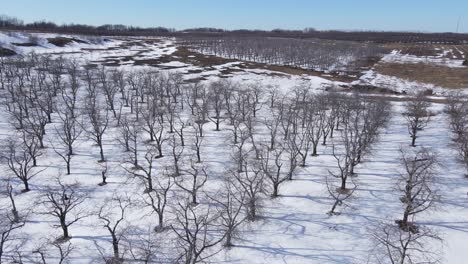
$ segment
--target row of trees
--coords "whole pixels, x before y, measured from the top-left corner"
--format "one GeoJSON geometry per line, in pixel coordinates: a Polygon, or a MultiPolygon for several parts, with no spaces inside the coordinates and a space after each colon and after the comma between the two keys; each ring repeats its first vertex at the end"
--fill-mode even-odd
{"type": "Polygon", "coordinates": [[[0,28],[14,30],[25,30],[53,32],[75,34],[81,34],[103,36],[115,35],[134,36],[145,36],[143,35],[153,36],[175,32],[175,29],[162,27],[149,27],[145,28],[118,24],[108,24],[97,26],[82,24],[75,24],[75,23],[59,25],[53,22],[44,20],[31,22],[32,23],[26,23],[18,18],[5,15],[0,15],[0,28]]]}
{"type": "MultiPolygon", "coordinates": [[[[69,228],[90,218],[108,233],[109,248],[95,247],[106,261],[117,263],[128,260],[150,263],[164,259],[169,262],[196,263],[206,261],[224,246],[232,247],[248,221],[256,221],[262,213],[264,200],[281,196],[284,184],[295,179],[298,172],[320,153],[320,148],[330,148],[337,165],[324,178],[331,200],[330,216],[339,214],[338,209],[356,190],[357,167],[371,155],[382,130],[387,124],[392,112],[388,101],[334,92],[316,93],[305,83],[295,88],[286,97],[278,87],[220,81],[204,84],[200,82],[184,83],[181,75],[160,73],[149,70],[127,71],[102,67],[93,68],[85,67],[78,61],[32,54],[23,58],[4,59],[0,61],[0,82],[3,101],[15,131],[3,147],[2,160],[10,173],[1,183],[9,205],[1,211],[3,237],[0,246],[0,260],[21,262],[21,258],[34,257],[47,264],[52,257],[64,262],[76,249],[69,228]],[[42,160],[54,155],[61,161],[67,175],[77,171],[72,162],[79,154],[76,149],[79,142],[91,142],[100,170],[97,191],[109,189],[108,177],[117,177],[112,168],[117,161],[128,178],[108,199],[98,201],[79,185],[66,183],[64,174],[42,188],[46,167],[41,167],[42,160]],[[30,246],[20,232],[28,223],[28,217],[39,214],[48,217],[60,227],[63,235],[57,239],[47,239],[32,251],[22,250],[30,246]],[[216,150],[207,147],[207,129],[212,129],[223,141],[231,154],[221,181],[214,176],[213,169],[204,157],[216,150]],[[37,197],[34,210],[17,205],[15,200],[20,183],[24,192],[32,191],[29,195],[37,197]],[[150,212],[143,227],[132,223],[131,217],[139,210],[150,212]],[[109,141],[118,142],[119,151],[114,147],[111,154],[105,147],[109,141]],[[158,241],[162,236],[170,244],[167,251],[158,241]],[[130,195],[128,185],[134,189],[142,195],[130,195]],[[222,187],[216,190],[205,187],[214,184],[222,187]]],[[[429,170],[414,172],[410,165],[429,160],[427,152],[423,152],[410,163],[410,156],[404,156],[405,180],[401,180],[405,209],[397,228],[406,234],[419,234],[413,219],[429,202],[423,197],[431,188],[412,186],[421,183],[419,174],[432,176],[429,170]]],[[[406,114],[410,128],[417,113],[411,105],[419,102],[415,99],[408,103],[406,114]]]]}
{"type": "Polygon", "coordinates": [[[454,136],[454,141],[459,154],[459,156],[466,169],[466,177],[468,177],[468,98],[466,95],[459,93],[453,93],[448,98],[448,102],[446,110],[450,117],[450,126],[453,132],[454,136]]]}
{"type": "Polygon", "coordinates": [[[410,43],[443,44],[466,44],[468,41],[468,34],[449,33],[394,32],[376,31],[350,31],[328,30],[319,30],[309,27],[302,30],[278,29],[274,29],[270,31],[264,30],[256,30],[242,29],[230,30],[206,27],[185,29],[178,31],[172,28],[158,27],[140,27],[116,24],[118,25],[109,24],[98,26],[72,23],[59,25],[53,22],[44,20],[27,23],[18,18],[5,15],[0,15],[0,28],[12,30],[35,30],[73,34],[106,35],[145,36],[188,36],[203,37],[216,35],[216,37],[262,37],[267,38],[271,37],[295,39],[316,39],[346,41],[371,42],[376,43],[410,43]]]}
{"type": "Polygon", "coordinates": [[[341,41],[334,41],[307,39],[271,38],[259,37],[209,37],[183,36],[179,38],[181,44],[202,53],[225,57],[240,60],[279,65],[285,65],[321,71],[352,72],[365,65],[370,58],[380,57],[383,53],[384,49],[378,45],[370,43],[361,43],[341,41]]]}

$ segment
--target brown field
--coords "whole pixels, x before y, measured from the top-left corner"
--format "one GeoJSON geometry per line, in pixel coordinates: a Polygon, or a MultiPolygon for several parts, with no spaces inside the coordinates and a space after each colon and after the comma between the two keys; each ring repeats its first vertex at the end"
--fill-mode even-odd
{"type": "Polygon", "coordinates": [[[380,73],[385,75],[394,76],[411,81],[415,81],[432,84],[443,87],[453,89],[464,88],[468,88],[468,68],[452,68],[440,66],[430,65],[422,63],[416,64],[384,63],[380,63],[375,66],[375,70],[380,73]]]}
{"type": "Polygon", "coordinates": [[[443,55],[442,58],[455,59],[463,59],[468,58],[468,45],[466,44],[457,45],[443,44],[421,44],[399,43],[392,43],[390,44],[385,44],[384,47],[393,50],[400,50],[404,54],[419,56],[438,56],[443,55]],[[444,49],[445,50],[449,51],[445,54],[443,53],[444,49]]]}

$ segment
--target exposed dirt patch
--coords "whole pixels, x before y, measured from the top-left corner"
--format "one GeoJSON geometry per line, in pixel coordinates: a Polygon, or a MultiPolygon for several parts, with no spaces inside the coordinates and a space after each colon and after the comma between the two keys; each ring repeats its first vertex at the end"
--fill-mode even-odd
{"type": "Polygon", "coordinates": [[[384,46],[389,49],[394,50],[399,50],[403,54],[418,56],[437,56],[442,58],[455,59],[465,59],[467,55],[468,45],[464,44],[455,45],[447,44],[419,44],[397,43],[392,43],[390,44],[385,44],[384,46]]]}
{"type": "Polygon", "coordinates": [[[386,47],[393,50],[400,50],[402,54],[405,54],[417,56],[437,56],[439,53],[435,46],[430,44],[417,44],[397,43],[393,43],[391,44],[386,44],[385,47],[386,47]]]}
{"type": "Polygon", "coordinates": [[[455,89],[468,87],[468,68],[453,68],[434,65],[429,65],[424,63],[414,64],[388,63],[380,63],[375,66],[376,71],[382,74],[392,76],[411,81],[416,81],[435,85],[446,88],[455,89]]]}
{"type": "Polygon", "coordinates": [[[400,95],[406,93],[402,93],[386,88],[378,87],[370,85],[353,85],[352,84],[351,89],[360,93],[382,94],[400,95]]]}
{"type": "MultiPolygon", "coordinates": [[[[356,76],[343,75],[339,73],[324,73],[316,71],[300,68],[288,66],[273,65],[243,61],[241,63],[236,65],[236,69],[229,68],[221,70],[222,74],[229,74],[235,72],[240,72],[246,69],[261,69],[271,71],[273,73],[264,73],[268,75],[285,76],[286,74],[291,75],[301,75],[316,76],[333,80],[347,82],[355,80],[359,77],[356,76]]],[[[210,55],[206,55],[196,52],[190,50],[185,47],[179,47],[176,52],[170,55],[165,55],[157,59],[145,60],[135,60],[135,65],[145,65],[156,66],[161,63],[167,63],[173,61],[178,61],[200,67],[205,68],[222,65],[233,62],[239,62],[239,60],[223,58],[210,55]]],[[[379,60],[376,58],[370,58],[368,62],[369,67],[379,60]]]]}
{"type": "Polygon", "coordinates": [[[85,41],[74,38],[60,37],[56,37],[54,38],[47,38],[48,42],[54,45],[59,47],[63,47],[74,42],[78,43],[87,44],[87,42],[85,41]]]}
{"type": "Polygon", "coordinates": [[[0,57],[5,57],[12,56],[16,55],[16,52],[12,50],[0,47],[0,57]]]}
{"type": "Polygon", "coordinates": [[[11,43],[16,46],[29,47],[34,47],[39,45],[36,43],[11,43]]]}

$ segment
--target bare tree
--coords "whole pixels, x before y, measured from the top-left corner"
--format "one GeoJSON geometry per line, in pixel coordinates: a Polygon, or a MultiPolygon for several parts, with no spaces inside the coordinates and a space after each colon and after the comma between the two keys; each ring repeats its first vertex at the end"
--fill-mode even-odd
{"type": "Polygon", "coordinates": [[[11,205],[11,211],[12,221],[16,223],[18,223],[20,220],[20,216],[16,205],[15,196],[14,198],[15,195],[13,187],[11,183],[11,178],[8,178],[3,184],[2,182],[0,194],[2,194],[2,193],[9,198],[11,205]]]}
{"type": "Polygon", "coordinates": [[[175,176],[179,176],[180,174],[180,163],[184,149],[184,147],[178,142],[177,138],[173,135],[171,140],[170,143],[172,149],[173,167],[173,175],[175,176]]]}
{"type": "Polygon", "coordinates": [[[37,161],[38,158],[43,154],[40,148],[40,144],[36,137],[33,135],[28,134],[23,131],[22,134],[22,142],[25,149],[28,152],[32,159],[33,163],[33,167],[36,167],[38,162],[37,161]]]}
{"type": "Polygon", "coordinates": [[[208,179],[208,175],[206,169],[203,165],[197,166],[191,159],[190,164],[190,168],[182,170],[182,175],[175,177],[175,184],[180,188],[190,194],[192,205],[197,205],[198,203],[197,195],[199,191],[204,185],[208,179]]]}
{"type": "Polygon", "coordinates": [[[150,141],[155,142],[158,150],[159,154],[158,158],[163,157],[162,149],[163,143],[167,140],[166,133],[166,129],[164,123],[164,113],[160,105],[159,106],[155,100],[148,103],[148,109],[141,109],[140,112],[144,120],[144,125],[142,129],[148,133],[150,137],[150,141]]]}
{"type": "Polygon", "coordinates": [[[468,130],[465,132],[464,132],[457,142],[459,152],[463,162],[464,163],[466,172],[465,177],[468,177],[468,130]]]}
{"type": "Polygon", "coordinates": [[[108,111],[102,108],[102,106],[97,98],[97,94],[95,90],[90,90],[87,96],[86,102],[86,106],[84,110],[85,114],[87,117],[87,123],[84,122],[81,124],[83,129],[92,141],[93,140],[97,145],[100,149],[100,163],[105,161],[103,146],[103,138],[104,134],[108,127],[109,123],[109,118],[108,111]]]}
{"type": "Polygon", "coordinates": [[[341,184],[340,185],[340,190],[342,191],[346,191],[347,189],[346,184],[347,186],[348,177],[349,179],[352,175],[350,169],[352,160],[351,155],[347,154],[350,152],[350,148],[351,148],[349,143],[345,142],[345,143],[342,150],[340,151],[337,150],[338,147],[333,144],[332,147],[332,155],[336,161],[338,169],[338,173],[330,171],[329,172],[330,175],[336,178],[340,179],[341,184]]]}
{"type": "Polygon", "coordinates": [[[57,259],[57,263],[61,264],[64,263],[68,263],[68,259],[70,255],[75,248],[75,247],[71,242],[51,241],[47,240],[35,248],[32,253],[39,255],[41,264],[46,264],[48,259],[57,259]]]}
{"type": "Polygon", "coordinates": [[[416,215],[427,210],[432,209],[435,204],[438,200],[439,196],[434,188],[434,179],[437,162],[435,153],[426,148],[422,148],[413,154],[406,152],[402,149],[400,150],[401,154],[401,160],[403,167],[403,171],[400,175],[398,181],[397,186],[403,195],[400,200],[404,205],[403,219],[396,221],[402,230],[409,232],[418,233],[418,228],[413,222],[416,215]]]}
{"type": "Polygon", "coordinates": [[[54,241],[50,244],[58,251],[58,255],[59,259],[58,260],[58,264],[66,263],[66,261],[69,257],[72,252],[75,248],[70,242],[64,243],[59,243],[56,241],[54,241]]]}
{"type": "Polygon", "coordinates": [[[233,160],[236,162],[237,166],[237,170],[239,173],[244,171],[245,166],[247,157],[250,151],[247,147],[248,140],[250,137],[247,129],[242,128],[238,128],[236,134],[236,138],[238,138],[237,142],[234,143],[233,146],[234,151],[233,156],[233,160]]]}
{"type": "Polygon", "coordinates": [[[192,145],[193,143],[193,149],[195,152],[196,157],[197,159],[197,163],[201,163],[202,162],[201,157],[201,149],[204,139],[204,138],[202,135],[203,131],[201,127],[198,125],[194,124],[193,126],[194,130],[194,139],[192,145]]]}
{"type": "Polygon", "coordinates": [[[468,129],[467,121],[468,111],[468,97],[460,93],[452,93],[447,96],[447,100],[446,111],[450,117],[450,125],[452,130],[456,136],[455,141],[456,141],[465,134],[468,129]]]}
{"type": "Polygon", "coordinates": [[[40,148],[44,148],[45,147],[44,142],[44,137],[46,133],[46,132],[45,128],[48,122],[48,118],[46,115],[44,111],[37,107],[32,107],[29,113],[24,120],[25,124],[24,127],[24,131],[30,135],[33,136],[38,139],[40,147],[40,148]]]}
{"type": "Polygon", "coordinates": [[[66,162],[67,175],[71,174],[71,159],[74,154],[73,147],[76,141],[81,134],[82,130],[77,121],[73,116],[71,112],[60,113],[59,115],[63,122],[59,125],[55,126],[56,135],[58,136],[58,144],[60,145],[60,149],[56,148],[52,142],[53,150],[66,162]]]}
{"type": "Polygon", "coordinates": [[[435,241],[441,241],[441,238],[432,230],[422,226],[417,233],[409,232],[402,230],[399,226],[388,224],[380,224],[372,233],[371,235],[376,246],[375,251],[371,256],[371,260],[376,263],[389,264],[403,264],[426,263],[431,264],[440,263],[440,251],[435,247],[430,246],[435,241]]]}
{"type": "Polygon", "coordinates": [[[209,89],[207,97],[208,97],[208,101],[214,113],[212,116],[208,114],[208,118],[214,123],[216,127],[216,131],[217,131],[221,130],[219,128],[221,120],[223,117],[223,112],[225,107],[224,94],[227,88],[228,89],[229,89],[227,83],[223,81],[220,81],[212,83],[209,89]]]}
{"type": "Polygon", "coordinates": [[[138,149],[138,145],[140,137],[140,132],[141,128],[139,123],[128,115],[124,115],[121,121],[121,125],[119,129],[120,135],[118,138],[118,140],[125,149],[130,155],[129,159],[132,161],[134,168],[139,168],[138,149]]]}
{"type": "Polygon", "coordinates": [[[312,143],[312,151],[311,156],[317,156],[317,148],[322,137],[323,129],[326,125],[326,113],[325,104],[323,100],[324,97],[322,95],[311,98],[307,108],[306,109],[307,113],[306,122],[311,123],[305,127],[309,129],[308,133],[309,137],[308,138],[312,143]]]}
{"type": "Polygon", "coordinates": [[[24,192],[30,191],[29,183],[31,179],[39,174],[42,170],[35,170],[33,162],[33,156],[31,156],[29,151],[24,146],[19,144],[12,139],[9,139],[5,147],[6,149],[2,156],[3,159],[6,160],[8,167],[11,173],[23,183],[24,187],[24,192]]]}
{"type": "Polygon", "coordinates": [[[221,224],[224,230],[225,241],[224,246],[229,248],[233,246],[232,240],[238,235],[237,228],[247,219],[242,213],[244,206],[246,198],[246,193],[237,191],[231,179],[226,179],[224,183],[224,188],[221,193],[217,193],[214,197],[209,197],[219,205],[217,209],[222,220],[221,224]]]}
{"type": "Polygon", "coordinates": [[[119,85],[112,81],[109,73],[103,65],[99,70],[98,72],[98,76],[100,84],[106,100],[109,110],[113,113],[114,117],[117,117],[116,109],[115,104],[115,97],[117,94],[119,90],[119,85]]]}
{"type": "Polygon", "coordinates": [[[181,143],[181,147],[185,147],[185,135],[184,131],[190,124],[188,118],[184,118],[182,115],[182,113],[176,112],[176,117],[177,121],[175,126],[175,132],[179,137],[181,143]]]}
{"type": "Polygon", "coordinates": [[[17,233],[18,230],[22,228],[25,224],[25,218],[22,218],[21,221],[15,221],[14,216],[10,213],[8,209],[3,209],[3,207],[0,211],[0,262],[7,260],[4,257],[5,253],[9,253],[19,249],[17,247],[17,242],[19,242],[20,238],[17,233]]]}
{"type": "Polygon", "coordinates": [[[209,101],[208,94],[204,88],[203,86],[198,92],[197,99],[195,102],[195,113],[192,118],[193,118],[193,125],[196,126],[196,130],[201,138],[204,136],[204,125],[209,122],[208,119],[209,112],[209,108],[208,101],[209,101]]]}
{"type": "Polygon", "coordinates": [[[39,202],[44,208],[41,213],[55,217],[59,221],[59,225],[63,232],[63,236],[58,240],[64,241],[69,240],[71,237],[69,233],[69,227],[75,223],[88,216],[85,212],[83,208],[79,208],[88,196],[84,193],[77,190],[78,186],[76,184],[70,185],[66,185],[61,182],[59,178],[57,180],[58,188],[49,188],[41,198],[39,202]]]}
{"type": "Polygon", "coordinates": [[[151,263],[166,262],[170,262],[174,259],[171,259],[169,254],[165,254],[161,249],[161,244],[162,239],[149,228],[148,230],[129,230],[128,235],[123,239],[126,239],[128,250],[132,260],[134,260],[140,263],[150,264],[151,263]],[[132,234],[136,234],[132,236],[132,234]]]}
{"type": "Polygon", "coordinates": [[[107,199],[104,204],[100,208],[98,213],[98,217],[102,224],[106,228],[110,235],[112,240],[112,244],[113,254],[112,263],[119,263],[123,262],[122,256],[120,250],[120,242],[125,233],[126,228],[121,226],[125,224],[125,218],[129,208],[132,204],[129,197],[120,196],[114,195],[111,199],[107,199]],[[117,208],[117,211],[114,209],[117,208]]]}
{"type": "MultiPolygon", "coordinates": [[[[277,136],[279,132],[279,127],[281,123],[282,113],[278,113],[272,108],[270,108],[271,113],[271,117],[269,117],[265,118],[264,124],[268,130],[270,139],[269,142],[269,149],[272,150],[274,149],[277,141],[277,136]]],[[[282,110],[282,108],[279,109],[282,110]]]]}
{"type": "Polygon", "coordinates": [[[412,147],[415,147],[416,140],[419,131],[426,127],[430,119],[431,113],[429,112],[430,102],[427,101],[423,93],[415,94],[417,95],[405,104],[405,110],[404,115],[407,120],[408,127],[408,131],[412,139],[411,144],[412,147]]]}
{"type": "Polygon", "coordinates": [[[272,187],[271,197],[274,198],[278,197],[278,194],[280,185],[288,179],[288,175],[282,171],[283,163],[281,159],[284,149],[282,146],[277,146],[274,150],[270,151],[267,150],[262,152],[260,164],[262,169],[263,173],[270,182],[272,187]]]}
{"type": "Polygon", "coordinates": [[[245,165],[245,169],[241,173],[237,172],[231,172],[232,176],[234,185],[237,191],[246,195],[246,198],[244,206],[247,211],[247,216],[250,221],[255,221],[258,216],[258,212],[260,208],[260,199],[265,189],[264,182],[264,174],[261,168],[257,168],[254,166],[245,165]]]}
{"type": "MultiPolygon", "coordinates": [[[[143,160],[138,168],[134,168],[128,169],[124,167],[131,176],[139,179],[143,182],[145,186],[145,191],[143,192],[148,192],[153,191],[153,179],[155,171],[155,162],[159,157],[159,151],[157,146],[151,145],[147,145],[145,151],[145,155],[143,160]]],[[[131,163],[133,166],[133,160],[126,163],[131,163]]]]}
{"type": "Polygon", "coordinates": [[[210,253],[210,250],[222,241],[224,237],[219,235],[216,229],[218,226],[216,222],[216,218],[211,215],[209,209],[202,211],[195,208],[188,202],[183,204],[179,203],[176,213],[176,225],[171,226],[174,232],[175,232],[178,238],[179,247],[182,249],[182,253],[177,262],[189,264],[201,263],[206,261],[211,257],[219,252],[220,249],[210,253]]]}
{"type": "Polygon", "coordinates": [[[455,136],[454,140],[461,158],[466,169],[466,172],[465,176],[468,177],[468,97],[458,93],[448,95],[448,102],[447,106],[446,111],[450,117],[450,124],[455,136]]]}
{"type": "Polygon", "coordinates": [[[80,81],[79,77],[81,73],[79,66],[79,62],[75,60],[70,60],[67,66],[67,72],[69,87],[69,89],[64,88],[61,92],[62,100],[64,105],[70,114],[72,119],[76,117],[76,108],[78,97],[78,91],[80,87],[80,81]]]}
{"type": "Polygon", "coordinates": [[[168,198],[169,192],[174,185],[172,178],[165,174],[166,182],[167,183],[163,183],[163,180],[156,179],[156,183],[157,187],[154,190],[147,192],[147,198],[145,198],[145,203],[152,208],[153,212],[157,213],[158,219],[158,226],[153,229],[158,232],[163,231],[165,227],[164,224],[164,218],[166,207],[168,202],[168,198]]]}
{"type": "Polygon", "coordinates": [[[333,177],[326,177],[326,184],[327,190],[330,196],[333,200],[334,202],[331,209],[326,213],[331,216],[334,215],[339,215],[340,213],[336,211],[338,207],[338,206],[342,206],[344,205],[346,200],[350,198],[356,189],[357,186],[353,180],[351,180],[352,185],[353,183],[353,188],[341,189],[341,187],[337,187],[334,183],[334,181],[333,177]]]}

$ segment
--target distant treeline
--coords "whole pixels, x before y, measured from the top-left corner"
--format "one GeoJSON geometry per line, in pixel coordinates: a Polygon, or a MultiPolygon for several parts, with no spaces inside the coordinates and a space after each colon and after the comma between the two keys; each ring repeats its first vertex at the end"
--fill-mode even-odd
{"type": "Polygon", "coordinates": [[[123,25],[108,24],[99,26],[94,26],[82,24],[66,24],[58,25],[52,22],[44,21],[40,21],[29,23],[25,23],[21,20],[16,18],[3,15],[0,15],[0,29],[15,30],[21,30],[45,32],[62,33],[77,34],[100,35],[110,35],[112,36],[117,35],[128,36],[137,35],[152,36],[171,33],[175,32],[175,29],[173,29],[162,27],[156,27],[146,28],[123,25]]]}
{"type": "Polygon", "coordinates": [[[293,30],[275,29],[270,31],[262,30],[248,30],[244,29],[234,30],[227,30],[215,28],[194,28],[182,30],[176,30],[172,28],[160,27],[150,27],[146,28],[133,26],[108,24],[100,26],[94,26],[82,24],[66,24],[58,25],[53,22],[41,21],[30,23],[25,23],[21,20],[10,16],[2,15],[0,18],[0,29],[9,30],[20,30],[75,34],[101,35],[116,36],[186,36],[207,37],[230,37],[234,36],[239,37],[270,37],[297,38],[301,39],[312,38],[333,40],[356,41],[360,41],[380,43],[426,43],[459,44],[468,43],[468,34],[448,33],[395,32],[375,31],[342,31],[336,30],[320,31],[313,28],[307,28],[303,30],[293,30]]]}

